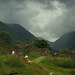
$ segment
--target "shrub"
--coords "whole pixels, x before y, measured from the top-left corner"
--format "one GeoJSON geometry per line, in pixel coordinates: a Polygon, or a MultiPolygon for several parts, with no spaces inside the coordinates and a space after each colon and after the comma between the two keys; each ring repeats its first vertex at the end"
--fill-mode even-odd
{"type": "Polygon", "coordinates": [[[6,32],[0,32],[0,41],[3,41],[7,43],[11,43],[11,39],[10,35],[6,32]]]}
{"type": "Polygon", "coordinates": [[[23,44],[23,42],[21,41],[17,41],[16,44],[23,44]]]}
{"type": "Polygon", "coordinates": [[[36,46],[40,48],[46,48],[51,49],[50,46],[47,42],[47,41],[43,39],[44,40],[37,40],[35,43],[36,46]]]}
{"type": "Polygon", "coordinates": [[[64,52],[65,51],[69,51],[69,49],[63,49],[59,50],[64,52]]]}

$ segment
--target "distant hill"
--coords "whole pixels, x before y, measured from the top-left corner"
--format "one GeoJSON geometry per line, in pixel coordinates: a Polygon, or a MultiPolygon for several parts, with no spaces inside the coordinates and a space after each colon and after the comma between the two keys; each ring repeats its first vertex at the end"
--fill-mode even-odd
{"type": "Polygon", "coordinates": [[[35,38],[36,40],[36,37],[27,30],[20,25],[18,24],[6,24],[15,32],[16,32],[23,42],[24,41],[31,41],[35,38]]]}
{"type": "Polygon", "coordinates": [[[56,50],[65,49],[70,49],[75,48],[75,31],[67,33],[62,36],[57,40],[55,42],[51,43],[50,44],[52,48],[52,49],[56,50]]]}
{"type": "Polygon", "coordinates": [[[41,40],[45,38],[39,37],[36,38],[39,40],[41,40]]]}
{"type": "Polygon", "coordinates": [[[21,42],[27,41],[25,42],[31,41],[34,37],[35,39],[35,36],[31,34],[31,33],[21,26],[17,24],[11,24],[9,25],[8,23],[8,25],[0,21],[0,31],[8,32],[12,38],[12,43],[16,43],[18,41],[23,41],[21,42]]]}

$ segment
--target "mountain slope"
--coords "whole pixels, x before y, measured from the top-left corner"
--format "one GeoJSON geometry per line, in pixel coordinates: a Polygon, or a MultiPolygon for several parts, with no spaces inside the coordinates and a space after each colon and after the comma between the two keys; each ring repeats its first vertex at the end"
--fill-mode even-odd
{"type": "Polygon", "coordinates": [[[75,47],[75,31],[71,32],[70,32],[66,34],[65,34],[62,36],[57,40],[53,43],[50,43],[51,47],[55,50],[66,49],[70,49],[75,47]]]}
{"type": "Polygon", "coordinates": [[[9,27],[13,29],[13,31],[17,33],[18,35],[22,40],[23,41],[30,41],[36,37],[28,31],[20,25],[18,24],[8,24],[9,27]]]}
{"type": "Polygon", "coordinates": [[[36,39],[34,35],[33,35],[28,31],[21,26],[17,24],[13,24],[9,25],[8,23],[8,25],[0,21],[0,31],[8,32],[9,34],[12,38],[12,43],[16,43],[18,41],[22,41],[22,42],[26,41],[26,42],[30,41],[35,38],[36,39]]]}
{"type": "Polygon", "coordinates": [[[21,40],[18,36],[16,32],[15,32],[9,27],[4,23],[0,21],[0,31],[8,32],[11,37],[12,37],[13,42],[15,42],[19,40],[21,40]]]}

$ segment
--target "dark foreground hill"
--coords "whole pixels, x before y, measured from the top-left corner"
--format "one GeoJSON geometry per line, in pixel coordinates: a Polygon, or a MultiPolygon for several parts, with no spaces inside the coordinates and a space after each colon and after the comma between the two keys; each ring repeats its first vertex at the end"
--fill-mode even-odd
{"type": "Polygon", "coordinates": [[[17,34],[16,32],[15,32],[9,27],[4,23],[0,21],[0,31],[4,32],[8,32],[12,39],[13,43],[18,42],[16,41],[21,40],[17,34]]]}
{"type": "Polygon", "coordinates": [[[70,32],[66,34],[65,34],[59,38],[59,39],[52,43],[50,43],[50,44],[52,48],[52,49],[56,50],[65,49],[70,49],[75,48],[75,31],[71,32],[70,32]]]}
{"type": "Polygon", "coordinates": [[[21,40],[25,41],[23,40],[27,41],[31,41],[35,38],[36,39],[34,35],[32,34],[27,30],[20,25],[18,24],[8,24],[9,27],[13,29],[14,33],[15,31],[21,39],[21,40]]]}
{"type": "Polygon", "coordinates": [[[17,24],[9,25],[6,24],[0,21],[0,31],[7,32],[8,32],[12,39],[12,43],[16,43],[18,41],[23,41],[21,42],[28,41],[26,42],[33,40],[31,39],[35,38],[35,36],[31,34],[31,33],[21,26],[17,24]]]}

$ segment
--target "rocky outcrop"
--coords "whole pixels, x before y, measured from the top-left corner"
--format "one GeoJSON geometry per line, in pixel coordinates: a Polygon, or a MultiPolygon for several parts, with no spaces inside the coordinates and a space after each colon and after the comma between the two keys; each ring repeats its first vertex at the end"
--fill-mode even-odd
{"type": "Polygon", "coordinates": [[[39,48],[34,45],[31,45],[25,48],[27,51],[27,53],[32,52],[40,52],[41,55],[45,56],[50,55],[50,50],[47,48],[39,48]]]}

